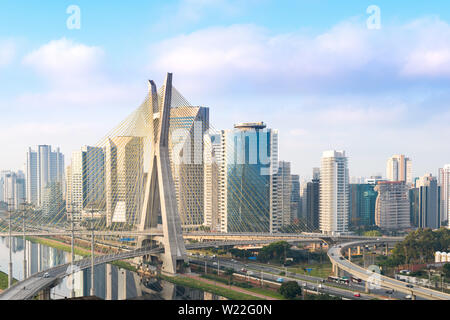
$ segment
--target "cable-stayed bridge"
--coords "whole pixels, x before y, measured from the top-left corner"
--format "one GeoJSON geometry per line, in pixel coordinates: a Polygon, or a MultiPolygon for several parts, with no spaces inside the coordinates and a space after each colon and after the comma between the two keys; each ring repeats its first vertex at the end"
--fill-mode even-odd
{"type": "MultiPolygon", "coordinates": [[[[260,164],[237,163],[229,168],[226,163],[235,163],[237,155],[213,143],[211,138],[216,132],[209,122],[209,116],[198,107],[192,106],[172,85],[172,74],[168,74],[163,86],[158,90],[154,82],[149,80],[149,92],[143,103],[129,116],[93,147],[86,147],[72,156],[72,161],[66,172],[66,206],[58,207],[56,202],[46,201],[41,208],[32,210],[27,206],[0,218],[0,236],[7,237],[36,236],[40,237],[71,236],[73,245],[74,236],[92,240],[93,253],[95,237],[113,237],[117,243],[123,237],[136,237],[137,247],[131,251],[115,253],[107,252],[101,255],[77,261],[72,260],[70,265],[83,269],[118,260],[153,255],[157,255],[162,264],[162,273],[175,274],[186,261],[186,249],[249,244],[265,244],[282,240],[294,242],[325,242],[331,244],[353,240],[367,240],[367,237],[332,235],[323,235],[308,227],[306,222],[283,218],[283,212],[272,210],[272,190],[265,188],[262,194],[261,187],[272,183],[274,171],[273,163],[269,164],[267,178],[261,179],[260,164]],[[237,206],[223,209],[223,194],[237,201],[237,206]],[[273,225],[287,223],[283,227],[290,233],[272,232],[273,225]],[[234,232],[220,232],[216,225],[224,223],[234,232]],[[221,179],[222,186],[217,180],[230,170],[233,174],[234,179],[221,179]],[[220,208],[221,212],[211,209],[211,205],[220,208]],[[200,243],[185,243],[194,240],[200,243]],[[241,173],[240,180],[235,177],[241,173]],[[209,219],[210,224],[204,224],[209,219]]],[[[34,297],[36,293],[50,288],[66,275],[67,265],[62,265],[31,276],[2,293],[0,299],[28,299],[34,297]],[[46,272],[49,277],[42,277],[46,272]]],[[[246,148],[241,158],[248,160],[253,157],[246,148]]],[[[245,131],[242,138],[246,141],[253,139],[252,134],[245,131]]],[[[270,154],[270,148],[263,151],[265,158],[270,154]]],[[[256,144],[256,149],[261,154],[260,145],[256,144]]],[[[8,277],[12,278],[12,264],[8,277]]],[[[402,238],[389,239],[398,242],[402,238]]]]}

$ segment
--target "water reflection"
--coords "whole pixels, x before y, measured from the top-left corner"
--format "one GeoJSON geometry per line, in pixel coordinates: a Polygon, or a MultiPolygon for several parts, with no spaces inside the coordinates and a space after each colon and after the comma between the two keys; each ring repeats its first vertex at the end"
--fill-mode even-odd
{"type": "MultiPolygon", "coordinates": [[[[184,287],[167,282],[149,278],[145,279],[135,273],[109,264],[96,266],[94,270],[94,287],[96,296],[106,300],[124,300],[128,299],[143,300],[217,300],[222,298],[218,296],[198,290],[184,287]]],[[[28,275],[62,264],[70,262],[70,253],[40,244],[32,243],[28,241],[24,242],[22,238],[12,238],[13,277],[19,280],[23,280],[23,260],[24,248],[26,244],[27,271],[28,275]]],[[[51,290],[51,299],[62,299],[71,297],[72,281],[76,297],[90,296],[91,276],[90,269],[73,273],[73,280],[71,274],[63,279],[60,284],[51,290]]],[[[0,271],[8,273],[9,253],[9,238],[0,238],[0,271]]],[[[75,259],[82,259],[79,255],[75,259]]]]}

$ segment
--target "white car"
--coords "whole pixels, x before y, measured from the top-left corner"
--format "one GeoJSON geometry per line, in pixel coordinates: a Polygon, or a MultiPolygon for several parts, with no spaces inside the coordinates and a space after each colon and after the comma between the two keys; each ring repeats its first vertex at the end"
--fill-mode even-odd
{"type": "Polygon", "coordinates": [[[50,277],[48,272],[46,272],[43,276],[43,278],[49,278],[50,277]]]}
{"type": "Polygon", "coordinates": [[[406,297],[405,295],[405,299],[410,299],[408,300],[412,299],[412,296],[411,295],[407,295],[406,297]]]}

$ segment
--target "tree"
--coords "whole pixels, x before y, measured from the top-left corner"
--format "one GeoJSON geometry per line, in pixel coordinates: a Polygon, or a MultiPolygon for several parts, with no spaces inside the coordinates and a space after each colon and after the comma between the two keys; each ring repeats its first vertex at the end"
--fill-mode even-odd
{"type": "Polygon", "coordinates": [[[369,237],[378,237],[382,236],[382,233],[380,231],[376,230],[370,230],[372,231],[367,231],[363,233],[364,236],[369,237]]]}
{"type": "Polygon", "coordinates": [[[448,279],[450,279],[450,263],[446,263],[443,267],[444,276],[448,279]]]}
{"type": "Polygon", "coordinates": [[[298,284],[298,283],[294,281],[290,281],[282,284],[278,291],[278,292],[282,295],[287,299],[294,299],[302,294],[302,289],[298,284]]]}
{"type": "Polygon", "coordinates": [[[276,242],[262,248],[259,253],[257,259],[262,262],[267,262],[271,260],[277,260],[281,263],[284,263],[285,259],[286,256],[290,255],[290,249],[291,245],[288,243],[284,241],[279,241],[281,242],[276,242]]]}
{"type": "Polygon", "coordinates": [[[226,268],[225,271],[225,275],[229,277],[229,284],[231,287],[231,281],[233,277],[234,271],[235,273],[234,269],[230,268],[226,268]]]}

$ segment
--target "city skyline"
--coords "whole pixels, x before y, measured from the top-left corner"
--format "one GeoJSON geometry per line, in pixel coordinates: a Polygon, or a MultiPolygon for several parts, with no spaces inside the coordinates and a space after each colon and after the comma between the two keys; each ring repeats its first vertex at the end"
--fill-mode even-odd
{"type": "Polygon", "coordinates": [[[413,177],[436,172],[450,160],[450,152],[440,145],[450,137],[447,87],[449,83],[450,59],[447,46],[450,33],[448,3],[440,1],[429,4],[392,4],[387,1],[377,1],[381,12],[381,30],[371,30],[366,27],[368,3],[333,4],[329,1],[313,4],[302,1],[288,2],[284,8],[271,1],[261,1],[255,7],[253,1],[199,1],[191,0],[149,4],[139,3],[132,7],[108,3],[108,18],[103,15],[105,2],[90,3],[80,0],[81,29],[68,29],[66,23],[71,15],[65,12],[70,3],[63,3],[53,6],[30,4],[24,9],[13,3],[4,4],[9,19],[2,19],[0,25],[13,20],[4,30],[15,30],[7,35],[0,35],[0,59],[2,82],[0,108],[2,115],[0,123],[7,133],[0,138],[0,146],[7,156],[0,158],[0,169],[23,170],[25,159],[22,151],[32,145],[47,144],[60,146],[62,153],[68,155],[84,145],[93,145],[141,102],[145,79],[161,76],[167,71],[177,74],[176,85],[193,104],[211,108],[211,125],[219,129],[228,129],[238,122],[264,121],[270,127],[280,130],[280,158],[292,163],[291,171],[303,177],[310,177],[311,168],[319,166],[322,151],[332,149],[348,151],[350,176],[369,176],[383,172],[386,160],[394,154],[406,154],[413,160],[413,177]],[[277,14],[269,17],[263,15],[267,9],[277,14]],[[204,56],[205,48],[209,48],[211,55],[204,56]],[[115,33],[114,40],[104,34],[115,33]],[[162,15],[168,16],[168,22],[161,19],[162,15]],[[118,25],[114,21],[129,22],[118,25]]]}

